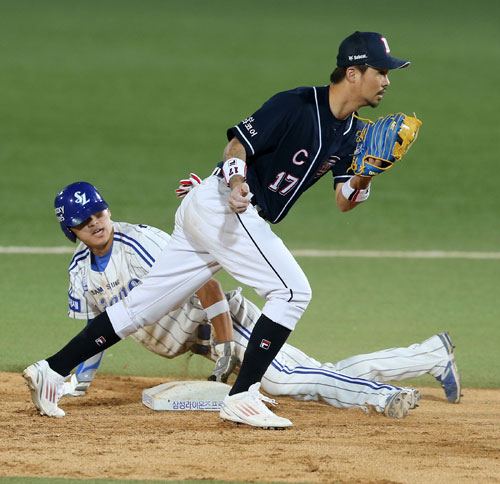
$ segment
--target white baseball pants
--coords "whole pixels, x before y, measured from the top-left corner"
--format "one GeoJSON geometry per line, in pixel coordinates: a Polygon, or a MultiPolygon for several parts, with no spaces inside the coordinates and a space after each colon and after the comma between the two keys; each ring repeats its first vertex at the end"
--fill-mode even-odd
{"type": "Polygon", "coordinates": [[[223,268],[238,281],[255,289],[258,294],[267,300],[261,312],[271,320],[292,330],[305,310],[311,298],[311,290],[307,279],[299,265],[279,237],[273,233],[268,223],[261,218],[254,207],[250,205],[245,213],[238,215],[231,211],[228,204],[229,189],[223,180],[212,175],[188,193],[182,202],[175,216],[175,227],[171,239],[139,286],[133,289],[125,299],[106,309],[115,331],[119,337],[123,338],[141,328],[155,323],[167,313],[179,306],[195,292],[218,271],[223,268]]]}
{"type": "MultiPolygon", "coordinates": [[[[321,363],[298,349],[286,343],[268,368],[262,380],[262,390],[274,396],[290,396],[303,401],[323,401],[335,407],[342,408],[357,407],[366,410],[371,406],[379,412],[383,412],[386,400],[394,391],[402,388],[385,383],[389,381],[398,381],[423,375],[429,373],[436,378],[442,374],[450,357],[440,338],[436,335],[421,343],[401,348],[393,348],[363,355],[357,355],[335,363],[321,363]]],[[[244,298],[235,291],[231,291],[228,298],[233,323],[234,335],[238,356],[242,358],[253,327],[260,314],[259,309],[250,301],[244,298]]]]}

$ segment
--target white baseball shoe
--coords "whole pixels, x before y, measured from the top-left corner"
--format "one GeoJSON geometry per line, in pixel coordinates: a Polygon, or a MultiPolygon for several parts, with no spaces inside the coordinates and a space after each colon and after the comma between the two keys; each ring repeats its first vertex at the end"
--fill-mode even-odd
{"type": "Polygon", "coordinates": [[[65,416],[65,412],[57,406],[58,400],[62,397],[65,378],[54,371],[50,367],[45,359],[31,365],[24,370],[23,375],[26,384],[30,390],[33,403],[40,413],[40,415],[46,415],[52,417],[61,418],[65,416]]]}
{"type": "Polygon", "coordinates": [[[412,392],[406,389],[402,389],[395,392],[387,398],[384,410],[384,415],[389,418],[403,418],[407,416],[411,407],[413,398],[412,396],[412,392]]]}
{"type": "Polygon", "coordinates": [[[422,396],[418,389],[408,388],[406,389],[409,394],[409,410],[414,409],[419,406],[419,402],[422,398],[422,396]]]}
{"type": "Polygon", "coordinates": [[[220,416],[222,419],[257,427],[276,430],[285,428],[293,425],[291,421],[285,418],[276,415],[262,402],[267,402],[274,406],[278,405],[276,401],[263,395],[259,391],[260,383],[256,383],[251,385],[248,391],[225,397],[220,412],[220,416]]]}

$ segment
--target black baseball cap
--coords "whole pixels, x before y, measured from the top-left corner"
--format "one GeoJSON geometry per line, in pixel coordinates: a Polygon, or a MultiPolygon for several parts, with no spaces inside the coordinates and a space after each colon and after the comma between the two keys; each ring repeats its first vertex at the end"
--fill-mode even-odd
{"type": "Polygon", "coordinates": [[[337,60],[337,66],[342,67],[346,67],[356,65],[365,65],[380,69],[398,69],[407,67],[411,62],[391,57],[388,42],[384,36],[375,32],[364,32],[356,31],[345,39],[340,45],[337,60]]]}

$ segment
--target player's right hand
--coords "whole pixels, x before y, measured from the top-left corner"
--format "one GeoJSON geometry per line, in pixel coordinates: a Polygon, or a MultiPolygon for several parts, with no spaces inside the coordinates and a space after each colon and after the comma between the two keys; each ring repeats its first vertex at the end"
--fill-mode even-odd
{"type": "Polygon", "coordinates": [[[229,198],[229,205],[232,211],[236,213],[244,213],[247,209],[250,203],[251,195],[249,185],[245,182],[237,182],[232,186],[229,198]]]}

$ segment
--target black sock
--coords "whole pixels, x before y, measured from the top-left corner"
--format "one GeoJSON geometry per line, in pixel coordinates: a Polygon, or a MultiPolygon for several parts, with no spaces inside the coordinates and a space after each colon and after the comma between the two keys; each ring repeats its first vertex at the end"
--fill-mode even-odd
{"type": "Polygon", "coordinates": [[[251,334],[241,367],[237,378],[229,393],[231,395],[247,391],[250,386],[256,382],[260,382],[265,372],[285,342],[291,332],[288,328],[274,322],[262,314],[261,314],[251,334]]]}
{"type": "Polygon", "coordinates": [[[105,311],[89,322],[85,328],[57,353],[46,359],[51,369],[63,376],[68,376],[72,369],[89,358],[117,343],[120,339],[116,334],[112,326],[106,311],[105,311]]]}

